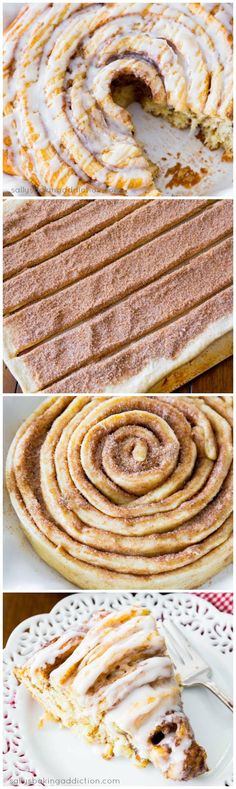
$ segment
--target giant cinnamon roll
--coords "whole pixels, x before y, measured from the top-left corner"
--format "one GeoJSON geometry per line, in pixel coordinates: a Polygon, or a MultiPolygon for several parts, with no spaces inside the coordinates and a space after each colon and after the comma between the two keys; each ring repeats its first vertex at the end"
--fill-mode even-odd
{"type": "Polygon", "coordinates": [[[229,397],[135,396],[100,398],[56,396],[46,400],[19,429],[9,451],[6,478],[11,501],[27,536],[40,556],[73,583],[85,588],[156,588],[165,589],[198,587],[229,563],[232,556],[232,405],[229,397]]]}
{"type": "Polygon", "coordinates": [[[25,6],[5,34],[4,53],[4,168],[7,173],[24,175],[42,194],[58,194],[62,196],[94,195],[98,192],[156,196],[159,192],[155,185],[153,167],[135,137],[133,123],[126,107],[136,97],[144,108],[155,115],[162,115],[181,129],[191,124],[199,128],[201,138],[212,149],[222,145],[229,157],[232,150],[232,42],[230,6],[195,4],[133,3],[32,4],[25,6]]]}
{"type": "Polygon", "coordinates": [[[106,760],[118,755],[130,758],[136,765],[144,767],[150,762],[161,771],[166,778],[174,780],[189,780],[207,771],[206,752],[196,741],[188,719],[183,709],[180,690],[164,641],[157,628],[155,619],[146,608],[135,608],[122,608],[122,612],[110,612],[101,610],[69,631],[55,638],[34,653],[23,666],[15,669],[16,676],[30,691],[33,696],[45,708],[45,716],[60,722],[65,728],[73,728],[91,742],[96,741],[103,744],[103,754],[106,760]]]}

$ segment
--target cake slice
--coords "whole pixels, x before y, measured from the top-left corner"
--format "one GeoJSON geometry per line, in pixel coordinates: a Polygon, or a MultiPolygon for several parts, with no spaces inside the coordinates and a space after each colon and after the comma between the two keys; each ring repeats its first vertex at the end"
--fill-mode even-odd
{"type": "Polygon", "coordinates": [[[167,652],[165,642],[157,628],[155,619],[148,609],[128,607],[118,612],[100,611],[77,627],[52,640],[37,651],[23,667],[15,668],[14,672],[18,680],[28,688],[35,699],[43,705],[46,718],[53,719],[65,727],[72,727],[89,741],[101,743],[103,747],[103,756],[108,759],[114,756],[125,756],[133,760],[138,766],[144,767],[150,762],[161,771],[166,778],[173,780],[189,780],[207,771],[205,750],[195,742],[193,731],[183,709],[180,688],[167,652]]]}

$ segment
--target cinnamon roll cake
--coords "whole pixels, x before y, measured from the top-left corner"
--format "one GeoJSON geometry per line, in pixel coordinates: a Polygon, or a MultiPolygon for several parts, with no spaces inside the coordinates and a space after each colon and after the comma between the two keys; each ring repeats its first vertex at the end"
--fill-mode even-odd
{"type": "Polygon", "coordinates": [[[149,762],[161,770],[165,778],[173,780],[189,780],[207,772],[206,752],[195,740],[191,726],[183,708],[180,689],[164,640],[158,631],[155,619],[147,608],[124,608],[118,613],[101,610],[70,631],[58,636],[35,652],[23,666],[15,669],[16,677],[45,709],[44,717],[55,720],[64,727],[71,728],[91,742],[96,741],[102,745],[104,759],[111,759],[114,755],[129,758],[138,766],[146,767],[149,762]]]}
{"type": "Polygon", "coordinates": [[[13,199],[6,202],[4,214],[4,281],[3,290],[4,312],[4,360],[24,392],[96,393],[147,392],[154,386],[159,391],[171,391],[197,375],[204,369],[214,365],[231,354],[231,335],[233,323],[232,290],[233,266],[233,213],[231,200],[218,201],[194,199],[148,201],[127,199],[89,201],[52,199],[19,201],[13,199]]]}
{"type": "Polygon", "coordinates": [[[11,445],[7,460],[6,481],[11,501],[26,535],[39,555],[76,586],[91,589],[169,589],[198,588],[232,561],[232,398],[225,396],[157,396],[92,397],[79,395],[47,398],[20,427],[11,445]]]}
{"type": "Polygon", "coordinates": [[[155,184],[156,167],[148,159],[136,136],[132,120],[126,106],[136,98],[147,112],[162,116],[174,126],[196,128],[203,142],[211,149],[222,146],[228,159],[232,156],[232,19],[230,4],[104,3],[32,3],[23,7],[4,35],[4,169],[7,173],[23,176],[36,187],[39,193],[66,196],[94,196],[98,193],[157,197],[160,193],[155,184]]]}

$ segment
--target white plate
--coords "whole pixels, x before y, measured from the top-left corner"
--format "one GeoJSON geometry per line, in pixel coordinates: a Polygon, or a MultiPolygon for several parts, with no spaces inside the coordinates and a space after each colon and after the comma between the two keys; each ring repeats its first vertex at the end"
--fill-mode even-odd
{"type": "MultiPolygon", "coordinates": [[[[57,782],[77,782],[89,784],[116,783],[121,786],[157,786],[177,785],[165,779],[150,765],[144,770],[138,769],[127,760],[121,758],[108,761],[103,760],[98,746],[87,744],[69,730],[63,730],[55,723],[47,723],[44,728],[38,729],[38,723],[43,711],[24,688],[17,688],[17,683],[12,673],[13,663],[21,665],[42,643],[76,624],[82,614],[96,610],[101,606],[118,610],[120,606],[134,603],[134,596],[139,604],[149,606],[158,620],[172,618],[212,668],[214,680],[228,695],[232,695],[232,617],[217,611],[212,605],[190,593],[177,593],[161,594],[155,593],[78,593],[65,598],[47,615],[35,616],[19,625],[11,635],[4,654],[5,678],[5,724],[6,728],[5,769],[6,782],[21,779],[22,784],[33,773],[36,780],[53,780],[57,782]]],[[[232,765],[232,713],[204,688],[186,689],[183,694],[184,706],[192,724],[197,740],[207,749],[209,773],[188,783],[193,786],[215,786],[230,785],[232,765]]]]}
{"type": "MultiPolygon", "coordinates": [[[[3,587],[5,591],[22,591],[22,579],[24,579],[24,589],[28,591],[41,591],[45,589],[49,591],[73,591],[75,587],[52,568],[47,565],[34,551],[19,525],[19,521],[13,509],[4,482],[3,503],[4,524],[3,537],[3,554],[4,558],[3,575],[3,587]]],[[[19,396],[11,395],[4,395],[3,411],[4,419],[3,454],[4,466],[5,470],[7,452],[17,430],[22,423],[41,403],[44,397],[24,395],[19,396]]],[[[233,575],[232,564],[200,588],[229,591],[233,590],[233,575]]]]}
{"type": "MultiPolygon", "coordinates": [[[[144,146],[146,152],[152,161],[159,166],[160,170],[156,183],[157,187],[162,191],[164,196],[170,197],[177,196],[197,196],[202,197],[233,198],[233,167],[232,163],[222,161],[223,148],[212,152],[208,149],[188,130],[178,130],[160,118],[155,118],[144,111],[140,105],[136,103],[130,106],[130,110],[134,123],[137,138],[144,146]],[[166,172],[178,162],[184,166],[188,165],[193,172],[200,173],[201,169],[206,169],[207,173],[202,176],[200,182],[191,189],[187,189],[183,187],[168,188],[167,186],[172,176],[166,172]]],[[[22,197],[36,195],[36,190],[28,182],[21,178],[3,175],[3,193],[10,192],[15,196],[22,197]]],[[[4,3],[3,7],[4,29],[8,26],[18,13],[23,4],[19,3],[4,3]]]]}

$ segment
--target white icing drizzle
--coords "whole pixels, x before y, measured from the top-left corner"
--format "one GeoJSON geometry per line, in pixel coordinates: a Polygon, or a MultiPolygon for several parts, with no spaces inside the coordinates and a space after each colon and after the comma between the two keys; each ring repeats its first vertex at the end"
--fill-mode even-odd
{"type": "Polygon", "coordinates": [[[105,688],[103,688],[95,694],[96,698],[100,704],[107,709],[112,707],[122,700],[121,699],[133,690],[142,686],[144,682],[149,683],[161,678],[165,679],[171,676],[173,671],[171,662],[168,657],[154,656],[145,660],[141,660],[137,666],[127,674],[116,680],[110,684],[105,688]]]}
{"type": "Polygon", "coordinates": [[[77,630],[70,630],[65,633],[54,641],[48,645],[46,645],[34,654],[33,655],[28,662],[30,676],[32,680],[37,680],[37,671],[44,669],[49,665],[54,665],[56,659],[67,651],[70,639],[74,639],[80,635],[82,637],[86,631],[83,627],[77,630]]]}
{"type": "Polygon", "coordinates": [[[81,694],[85,694],[104,670],[115,663],[119,648],[121,657],[129,651],[146,646],[147,651],[151,654],[158,650],[164,649],[164,641],[156,632],[153,628],[153,616],[146,614],[133,616],[129,608],[127,612],[123,611],[122,614],[125,620],[120,622],[113,614],[107,617],[95,627],[89,631],[83,641],[68,659],[52,673],[51,680],[53,684],[62,683],[69,670],[72,666],[78,666],[86,657],[90,655],[91,650],[95,650],[100,644],[103,649],[100,655],[93,653],[95,659],[88,661],[79,671],[74,681],[74,686],[81,694]],[[111,627],[116,624],[115,632],[111,627]],[[104,658],[104,650],[106,651],[104,658]]]}
{"type": "Polygon", "coordinates": [[[150,737],[157,727],[161,726],[170,710],[175,713],[181,712],[179,691],[175,679],[166,681],[162,686],[159,682],[157,688],[153,688],[150,684],[146,684],[141,687],[131,691],[124,699],[105,715],[105,722],[110,732],[114,734],[114,725],[128,734],[141,757],[145,759],[148,758],[150,749],[150,737]]]}

